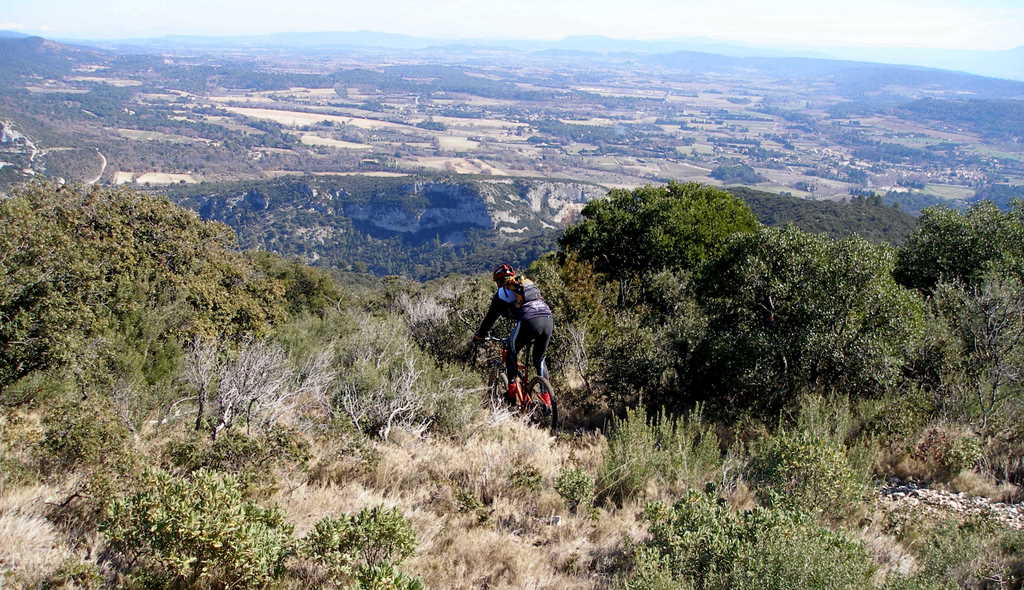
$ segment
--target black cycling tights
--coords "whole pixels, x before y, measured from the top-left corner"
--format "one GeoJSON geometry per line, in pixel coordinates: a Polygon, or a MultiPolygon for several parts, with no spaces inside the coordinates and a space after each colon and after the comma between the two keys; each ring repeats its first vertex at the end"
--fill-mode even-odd
{"type": "Polygon", "coordinates": [[[507,375],[510,383],[518,375],[517,366],[517,359],[519,351],[532,342],[533,346],[532,355],[533,365],[537,375],[548,377],[545,360],[545,354],[553,332],[553,318],[549,316],[541,316],[518,322],[515,327],[510,337],[511,348],[507,360],[507,375]]]}

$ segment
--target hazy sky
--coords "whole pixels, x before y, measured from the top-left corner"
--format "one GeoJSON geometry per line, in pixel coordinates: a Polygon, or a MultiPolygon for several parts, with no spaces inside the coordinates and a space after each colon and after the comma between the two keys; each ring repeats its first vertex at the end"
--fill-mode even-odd
{"type": "Polygon", "coordinates": [[[97,38],[155,36],[170,34],[229,35],[254,33],[364,30],[461,39],[556,39],[570,35],[603,35],[616,38],[653,39],[700,36],[726,40],[779,45],[888,46],[977,49],[1006,49],[1024,45],[1024,0],[717,0],[321,0],[15,0],[0,0],[0,28],[55,37],[97,38]]]}

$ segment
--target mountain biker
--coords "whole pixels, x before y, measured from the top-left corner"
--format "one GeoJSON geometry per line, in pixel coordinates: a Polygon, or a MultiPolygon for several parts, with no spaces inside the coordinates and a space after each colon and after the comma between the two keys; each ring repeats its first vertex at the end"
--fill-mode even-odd
{"type": "Polygon", "coordinates": [[[515,377],[518,377],[517,360],[519,351],[528,344],[533,343],[532,361],[537,375],[548,378],[545,360],[545,354],[553,332],[553,319],[551,310],[543,300],[537,285],[525,277],[517,274],[514,268],[508,264],[500,264],[492,271],[492,277],[497,287],[487,312],[479,328],[474,335],[474,341],[479,341],[485,338],[499,315],[516,321],[509,339],[509,352],[506,365],[508,384],[507,398],[515,404],[521,391],[515,377]]]}

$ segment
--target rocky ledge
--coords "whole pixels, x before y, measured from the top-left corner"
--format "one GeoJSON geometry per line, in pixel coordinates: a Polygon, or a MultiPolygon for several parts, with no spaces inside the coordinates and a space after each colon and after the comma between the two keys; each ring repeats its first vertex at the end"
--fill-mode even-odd
{"type": "Polygon", "coordinates": [[[1017,530],[1024,530],[1024,504],[1010,504],[992,501],[987,498],[970,496],[966,494],[931,489],[912,482],[892,481],[890,485],[881,489],[880,493],[882,501],[891,507],[906,506],[921,510],[936,516],[971,516],[975,515],[986,516],[1017,530]]]}

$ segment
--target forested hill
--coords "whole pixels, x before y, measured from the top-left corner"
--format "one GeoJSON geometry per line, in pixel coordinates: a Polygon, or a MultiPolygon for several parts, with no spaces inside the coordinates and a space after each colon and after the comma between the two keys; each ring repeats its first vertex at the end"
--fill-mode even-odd
{"type": "MultiPolygon", "coordinates": [[[[164,189],[176,203],[198,211],[203,218],[224,222],[236,231],[241,245],[299,257],[309,263],[382,274],[400,274],[424,281],[453,272],[475,272],[499,258],[524,266],[552,249],[566,224],[574,220],[585,203],[605,195],[605,188],[586,183],[536,179],[497,180],[471,176],[425,177],[398,178],[310,177],[228,184],[186,186],[164,189]]],[[[876,242],[901,243],[914,227],[914,217],[874,201],[833,202],[811,201],[737,186],[728,190],[746,202],[760,221],[769,226],[792,224],[805,231],[839,237],[857,234],[876,242]]]]}
{"type": "Polygon", "coordinates": [[[782,226],[790,223],[807,232],[822,233],[835,237],[858,235],[872,241],[900,244],[913,232],[917,219],[898,208],[884,205],[877,199],[855,198],[848,202],[822,201],[810,200],[760,191],[746,187],[731,187],[727,190],[745,202],[753,211],[761,223],[771,226],[782,226]]]}

